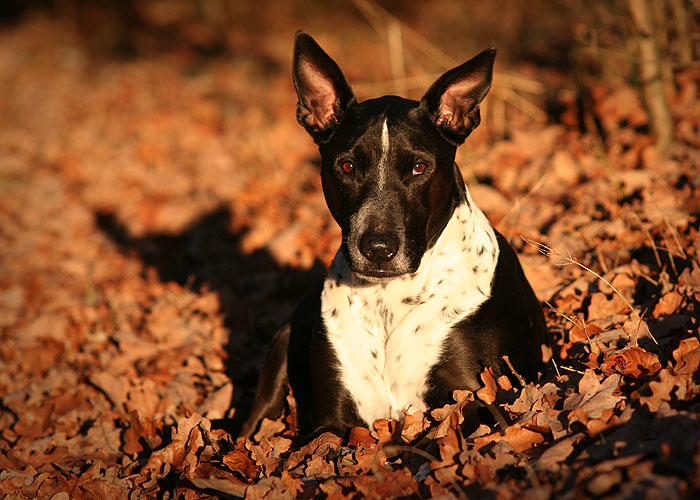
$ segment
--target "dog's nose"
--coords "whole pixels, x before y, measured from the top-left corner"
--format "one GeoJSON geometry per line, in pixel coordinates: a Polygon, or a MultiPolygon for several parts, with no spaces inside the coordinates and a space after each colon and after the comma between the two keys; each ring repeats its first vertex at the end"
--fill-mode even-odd
{"type": "Polygon", "coordinates": [[[360,252],[370,261],[377,264],[391,260],[395,255],[399,246],[399,240],[395,235],[388,233],[365,233],[360,240],[360,252]]]}

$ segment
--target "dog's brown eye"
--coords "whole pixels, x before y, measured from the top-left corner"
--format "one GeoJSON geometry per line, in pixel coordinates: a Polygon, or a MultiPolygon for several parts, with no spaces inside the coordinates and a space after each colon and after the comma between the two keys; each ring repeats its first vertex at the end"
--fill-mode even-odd
{"type": "Polygon", "coordinates": [[[416,162],[413,167],[412,174],[415,175],[419,175],[423,173],[427,167],[427,164],[422,162],[416,162]]]}
{"type": "Polygon", "coordinates": [[[348,160],[343,160],[340,165],[342,170],[346,173],[348,174],[352,172],[354,168],[354,166],[352,162],[348,160]]]}

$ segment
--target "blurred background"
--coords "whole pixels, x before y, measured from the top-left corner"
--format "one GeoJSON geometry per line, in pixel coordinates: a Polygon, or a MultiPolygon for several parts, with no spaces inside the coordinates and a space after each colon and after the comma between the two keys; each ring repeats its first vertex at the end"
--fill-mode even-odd
{"type": "Polygon", "coordinates": [[[238,65],[249,64],[245,75],[251,78],[289,73],[290,47],[294,31],[302,28],[317,37],[328,51],[339,59],[361,97],[397,91],[418,98],[427,83],[450,66],[461,62],[486,47],[495,46],[499,49],[498,65],[503,75],[497,79],[491,119],[498,133],[506,132],[515,110],[531,119],[559,120],[565,107],[592,80],[624,79],[639,86],[644,57],[640,54],[639,39],[650,35],[661,60],[661,79],[671,86],[673,72],[698,63],[698,21],[700,6],[697,0],[640,0],[620,1],[547,0],[494,2],[443,0],[412,2],[400,0],[332,0],[324,2],[297,0],[286,2],[239,0],[5,0],[0,7],[0,19],[8,25],[30,17],[44,17],[89,50],[91,55],[124,59],[166,57],[185,71],[196,73],[213,60],[223,60],[238,65]]]}

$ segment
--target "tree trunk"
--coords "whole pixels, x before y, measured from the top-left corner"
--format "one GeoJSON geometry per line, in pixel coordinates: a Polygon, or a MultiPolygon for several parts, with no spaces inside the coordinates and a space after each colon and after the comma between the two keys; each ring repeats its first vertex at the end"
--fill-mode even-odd
{"type": "Polygon", "coordinates": [[[639,60],[640,73],[646,105],[649,112],[652,127],[657,137],[657,145],[662,152],[669,146],[673,139],[673,124],[665,94],[662,77],[662,67],[654,36],[652,19],[650,9],[649,0],[628,0],[629,8],[637,30],[639,47],[639,60]]]}

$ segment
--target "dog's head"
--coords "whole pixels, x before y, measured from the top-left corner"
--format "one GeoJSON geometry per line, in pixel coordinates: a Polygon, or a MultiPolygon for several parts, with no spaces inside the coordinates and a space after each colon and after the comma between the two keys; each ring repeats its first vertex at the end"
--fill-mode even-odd
{"type": "Polygon", "coordinates": [[[463,181],[454,163],[456,149],[480,122],[479,104],[490,88],[496,50],[489,48],[472,59],[442,75],[428,90],[420,102],[393,96],[387,96],[358,103],[340,68],[309,35],[299,31],[295,40],[293,78],[298,97],[297,118],[319,146],[322,158],[322,185],[329,209],[342,230],[342,249],[351,271],[357,276],[370,281],[380,281],[416,271],[424,253],[435,241],[451,216],[455,206],[464,198],[463,181]]]}

